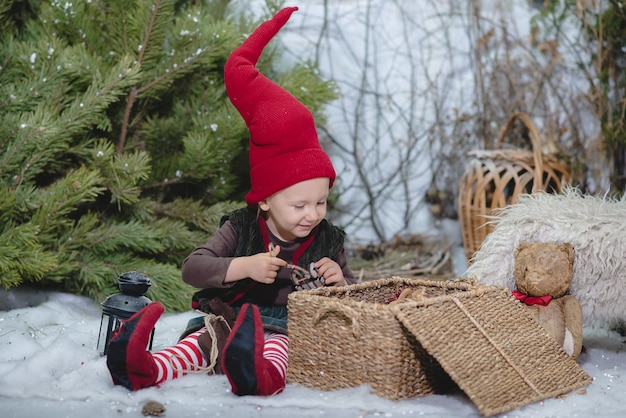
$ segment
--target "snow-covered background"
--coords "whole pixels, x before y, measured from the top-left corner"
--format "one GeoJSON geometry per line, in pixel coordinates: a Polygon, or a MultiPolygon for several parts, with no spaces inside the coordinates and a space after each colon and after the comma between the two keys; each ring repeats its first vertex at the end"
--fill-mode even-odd
{"type": "MultiPolygon", "coordinates": [[[[308,0],[285,2],[299,7],[276,39],[285,49],[284,59],[287,64],[303,60],[317,62],[322,77],[336,82],[341,96],[325,108],[325,128],[320,136],[331,155],[338,174],[338,212],[330,212],[331,220],[345,228],[351,241],[361,244],[389,240],[397,233],[401,235],[438,233],[440,225],[423,196],[434,188],[449,197],[455,194],[467,159],[466,152],[484,145],[481,134],[460,123],[461,115],[474,115],[477,119],[484,110],[479,104],[476,69],[477,44],[490,33],[507,34],[507,44],[528,43],[531,18],[539,12],[532,1],[474,0],[308,0]]],[[[487,66],[501,54],[511,53],[520,67],[533,51],[504,51],[494,45],[487,48],[492,56],[481,70],[487,74],[487,66]]],[[[536,99],[531,103],[518,103],[516,111],[522,110],[537,118],[538,128],[542,120],[536,99]]],[[[261,10],[263,0],[245,0],[247,8],[261,10]]],[[[453,213],[455,202],[444,199],[439,209],[453,213]]],[[[522,75],[529,77],[540,70],[533,66],[522,75]]],[[[504,107],[491,91],[494,107],[504,107]]],[[[495,128],[505,121],[491,120],[488,124],[495,128]]],[[[564,106],[559,104],[555,114],[564,106]]]]}
{"type": "MultiPolygon", "coordinates": [[[[87,298],[67,294],[23,289],[8,292],[0,291],[0,350],[0,414],[1,418],[126,417],[142,417],[141,408],[147,400],[159,400],[166,408],[165,416],[173,418],[194,417],[266,417],[270,418],[317,417],[341,418],[376,417],[477,417],[482,415],[465,395],[431,395],[410,400],[394,401],[381,398],[371,393],[368,386],[326,392],[309,389],[293,383],[288,384],[284,392],[272,397],[239,397],[230,393],[226,376],[188,375],[155,388],[132,392],[112,383],[105,362],[96,349],[100,319],[100,306],[87,298]]],[[[584,351],[579,358],[579,365],[595,379],[583,394],[575,392],[562,397],[529,405],[502,415],[506,417],[626,417],[626,339],[600,325],[584,330],[584,351]]],[[[174,344],[189,319],[197,314],[190,312],[164,315],[157,323],[153,349],[157,349],[174,344]]]]}

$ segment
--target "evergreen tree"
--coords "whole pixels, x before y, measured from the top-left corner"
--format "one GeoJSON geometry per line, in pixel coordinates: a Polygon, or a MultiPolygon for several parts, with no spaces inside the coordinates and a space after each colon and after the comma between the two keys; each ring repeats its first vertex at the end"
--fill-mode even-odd
{"type": "MultiPolygon", "coordinates": [[[[8,0],[0,4],[0,285],[7,289],[27,282],[101,299],[117,291],[116,278],[123,272],[137,269],[153,279],[148,296],[165,304],[169,310],[187,310],[192,289],[181,282],[179,265],[187,254],[216,230],[221,215],[242,204],[248,185],[248,132],[242,119],[231,104],[224,90],[222,68],[230,52],[262,21],[278,10],[280,4],[268,1],[266,15],[256,19],[238,3],[225,0],[99,0],[71,2],[35,0],[8,0]]],[[[292,92],[316,114],[335,96],[334,84],[319,79],[314,68],[304,64],[282,71],[272,66],[279,51],[276,43],[267,48],[259,63],[260,70],[292,92]]]]}

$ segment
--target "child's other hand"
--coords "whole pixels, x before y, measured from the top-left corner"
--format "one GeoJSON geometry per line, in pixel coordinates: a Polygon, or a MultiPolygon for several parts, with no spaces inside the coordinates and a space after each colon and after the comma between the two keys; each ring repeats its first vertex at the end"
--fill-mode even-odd
{"type": "Polygon", "coordinates": [[[277,257],[280,251],[280,246],[274,246],[270,251],[263,253],[259,253],[248,257],[248,277],[249,277],[258,282],[266,284],[270,284],[274,282],[280,268],[286,266],[287,262],[277,257]]]}
{"type": "Polygon", "coordinates": [[[337,286],[348,285],[345,279],[341,268],[338,263],[327,257],[324,257],[315,263],[315,267],[319,277],[324,277],[324,284],[328,286],[337,286]]]}

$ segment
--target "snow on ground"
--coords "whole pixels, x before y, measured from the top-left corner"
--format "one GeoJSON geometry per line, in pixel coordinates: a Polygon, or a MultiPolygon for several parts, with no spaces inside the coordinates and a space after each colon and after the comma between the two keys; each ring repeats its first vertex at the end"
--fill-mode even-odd
{"type": "MultiPolygon", "coordinates": [[[[296,384],[289,384],[284,392],[274,397],[237,397],[231,393],[225,376],[189,375],[156,388],[132,392],[112,384],[105,362],[96,349],[101,307],[90,299],[69,294],[22,290],[0,291],[0,309],[9,309],[0,312],[0,414],[3,418],[44,417],[50,418],[73,417],[140,417],[143,404],[149,400],[157,400],[166,406],[166,417],[267,417],[278,418],[309,417],[349,418],[366,417],[479,417],[480,413],[465,395],[431,395],[410,400],[392,401],[373,395],[367,386],[328,392],[309,389],[296,384]]],[[[601,326],[585,329],[585,351],[579,358],[579,364],[595,379],[584,394],[571,393],[561,399],[551,399],[506,413],[501,417],[626,417],[626,344],[623,337],[601,326]]],[[[189,319],[197,314],[191,312],[166,314],[157,322],[154,349],[158,349],[173,344],[189,319]]]]}

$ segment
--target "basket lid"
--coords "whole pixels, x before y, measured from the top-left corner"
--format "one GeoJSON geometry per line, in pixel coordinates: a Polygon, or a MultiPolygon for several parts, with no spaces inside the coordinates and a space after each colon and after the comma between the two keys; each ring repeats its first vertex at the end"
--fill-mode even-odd
{"type": "Polygon", "coordinates": [[[507,288],[496,291],[458,293],[432,304],[425,305],[418,302],[408,301],[391,307],[395,316],[416,338],[426,351],[439,362],[442,367],[467,395],[483,415],[488,416],[504,412],[545,399],[555,397],[590,384],[592,379],[541,327],[519,302],[513,301],[507,288]]]}

